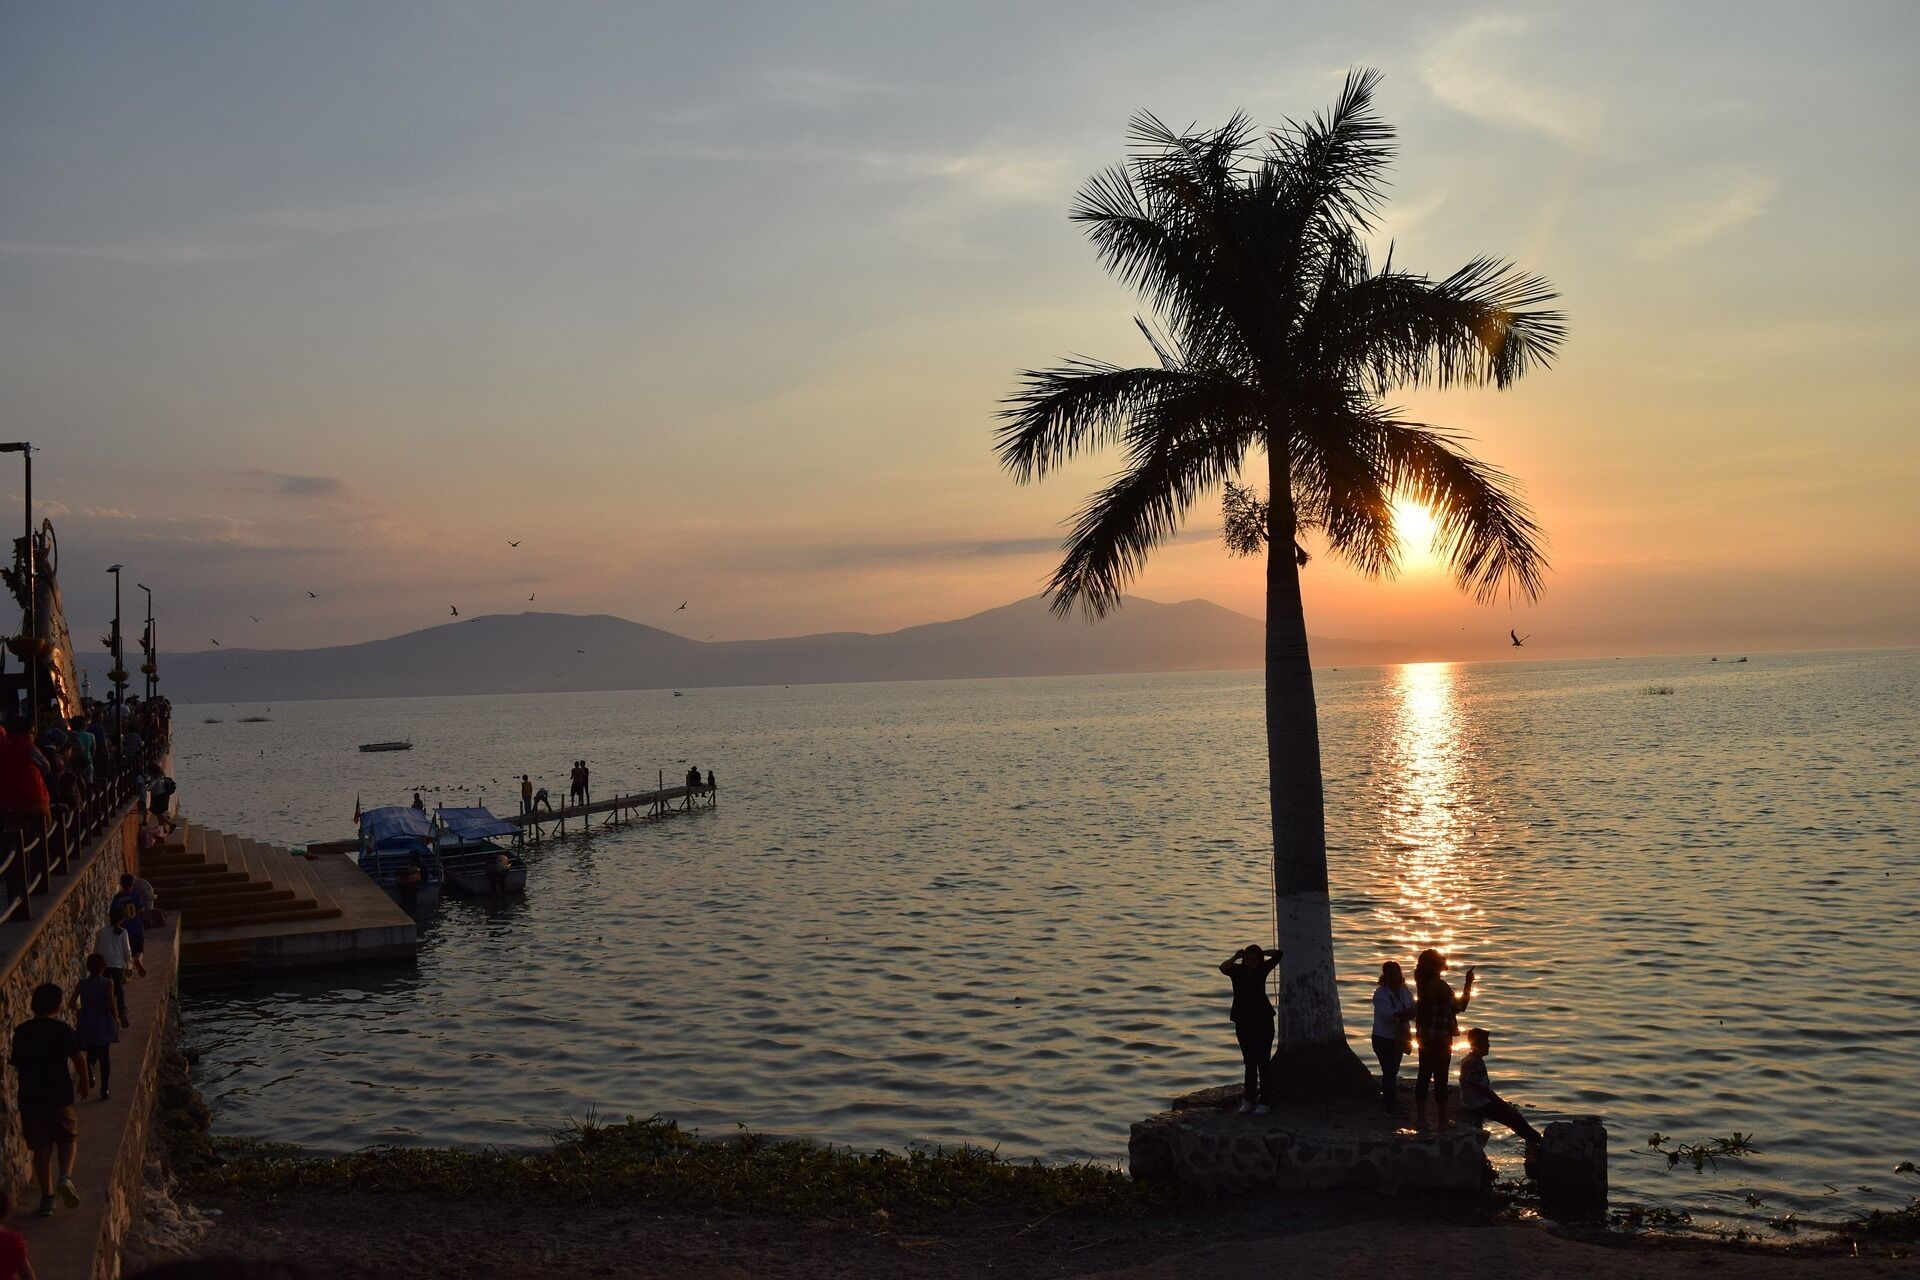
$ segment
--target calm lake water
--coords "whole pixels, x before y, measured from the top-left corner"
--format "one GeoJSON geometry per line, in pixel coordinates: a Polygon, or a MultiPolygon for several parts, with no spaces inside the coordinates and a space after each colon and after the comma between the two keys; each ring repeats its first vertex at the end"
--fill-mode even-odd
{"type": "MultiPolygon", "coordinates": [[[[663,1113],[712,1132],[744,1126],[863,1145],[984,1143],[1010,1154],[1123,1162],[1128,1125],[1180,1090],[1238,1079],[1219,958],[1271,933],[1265,766],[1258,674],[1210,674],[188,707],[178,711],[176,773],[194,819],[286,844],[349,834],[354,802],[485,801],[511,811],[521,771],[563,794],[570,760],[590,759],[598,795],[711,766],[723,788],[717,810],[548,844],[531,853],[527,898],[495,909],[450,899],[425,926],[418,966],[187,1000],[201,1083],[222,1131],[337,1148],[376,1142],[530,1145],[567,1116],[663,1113]],[[360,755],[354,743],[405,735],[419,744],[408,754],[360,755]]],[[[1827,1216],[1900,1198],[1894,1163],[1920,1156],[1920,1008],[1909,969],[1920,934],[1920,878],[1913,875],[1920,752],[1920,651],[1758,655],[1740,666],[1695,658],[1352,669],[1320,672],[1337,937],[1349,1028],[1364,1056],[1368,997],[1379,962],[1437,944],[1481,975],[1470,1020],[1496,1029],[1495,1082],[1536,1117],[1601,1112],[1612,1127],[1614,1196],[1734,1213],[1758,1190],[1769,1212],[1827,1216]],[[1688,1140],[1747,1131],[1765,1154],[1703,1177],[1634,1152],[1655,1129],[1688,1140]]],[[[1518,1155],[1502,1130],[1496,1159],[1518,1155]]]]}

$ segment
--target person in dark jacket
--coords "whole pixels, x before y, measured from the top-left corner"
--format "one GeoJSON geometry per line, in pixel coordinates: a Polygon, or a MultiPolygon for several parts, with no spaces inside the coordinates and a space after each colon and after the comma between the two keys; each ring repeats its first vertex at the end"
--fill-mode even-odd
{"type": "Polygon", "coordinates": [[[1275,1031],[1275,1011],[1266,994],[1266,978],[1280,962],[1282,952],[1250,944],[1217,967],[1232,982],[1233,998],[1230,1014],[1242,1054],[1245,1073],[1243,1101],[1239,1109],[1241,1114],[1266,1114],[1269,1110],[1263,1099],[1270,1084],[1271,1062],[1275,1031]]]}

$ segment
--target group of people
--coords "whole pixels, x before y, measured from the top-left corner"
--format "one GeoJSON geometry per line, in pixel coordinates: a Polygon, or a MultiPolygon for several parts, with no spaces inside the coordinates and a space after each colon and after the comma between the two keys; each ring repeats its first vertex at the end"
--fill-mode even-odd
{"type": "Polygon", "coordinates": [[[31,1018],[14,1029],[10,1057],[17,1081],[16,1099],[21,1135],[30,1152],[40,1195],[39,1216],[51,1216],[60,1202],[75,1208],[80,1200],[73,1179],[79,1131],[76,1103],[87,1099],[97,1085],[101,1101],[111,1099],[112,1047],[129,1023],[125,991],[128,980],[144,976],[145,929],[161,920],[152,885],[133,874],[123,874],[100,929],[92,937],[84,972],[69,992],[56,983],[41,983],[30,995],[31,1018]]]}
{"type": "MultiPolygon", "coordinates": [[[[1380,1098],[1385,1110],[1399,1118],[1398,1077],[1404,1057],[1416,1053],[1415,1122],[1421,1120],[1430,1091],[1434,1099],[1437,1128],[1447,1128],[1448,1081],[1460,1017],[1471,1003],[1476,972],[1469,966],[1458,994],[1446,980],[1447,958],[1436,949],[1422,950],[1416,962],[1414,983],[1409,987],[1398,961],[1385,961],[1373,997],[1372,1047],[1381,1069],[1380,1098]]],[[[1250,944],[1218,966],[1233,986],[1231,1013],[1245,1068],[1241,1113],[1266,1114],[1273,1087],[1275,1012],[1266,992],[1267,978],[1282,960],[1281,952],[1250,944]]],[[[1468,1051],[1461,1063],[1459,1077],[1461,1108],[1475,1125],[1490,1120],[1503,1124],[1531,1144],[1539,1142],[1541,1133],[1515,1107],[1492,1088],[1485,1060],[1491,1050],[1491,1033],[1476,1026],[1467,1031],[1468,1051]]]]}
{"type": "Polygon", "coordinates": [[[84,700],[77,713],[35,732],[31,720],[17,714],[5,725],[4,742],[0,742],[0,829],[37,831],[52,819],[57,808],[79,809],[92,787],[126,769],[133,770],[147,796],[143,803],[162,813],[174,786],[160,768],[170,739],[170,705],[158,695],[151,699],[129,698],[125,702],[84,700]]]}
{"type": "Polygon", "coordinates": [[[701,794],[710,793],[716,786],[715,774],[710,770],[706,772],[703,783],[701,772],[697,765],[690,765],[683,783],[691,794],[701,794]]]}

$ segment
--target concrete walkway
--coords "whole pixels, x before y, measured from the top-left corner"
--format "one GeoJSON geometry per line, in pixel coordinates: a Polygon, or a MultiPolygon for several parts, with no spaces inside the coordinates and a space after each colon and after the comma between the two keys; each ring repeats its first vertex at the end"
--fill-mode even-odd
{"type": "Polygon", "coordinates": [[[112,1051],[113,1097],[102,1102],[97,1087],[88,1100],[77,1103],[79,1135],[74,1181],[82,1199],[78,1209],[58,1208],[53,1219],[36,1218],[38,1188],[28,1188],[7,1225],[25,1235],[39,1280],[105,1280],[118,1275],[118,1240],[124,1237],[128,1221],[139,1213],[147,1142],[165,1033],[176,987],[179,930],[171,921],[164,929],[148,930],[145,955],[148,974],[126,984],[130,1025],[112,1051]]]}

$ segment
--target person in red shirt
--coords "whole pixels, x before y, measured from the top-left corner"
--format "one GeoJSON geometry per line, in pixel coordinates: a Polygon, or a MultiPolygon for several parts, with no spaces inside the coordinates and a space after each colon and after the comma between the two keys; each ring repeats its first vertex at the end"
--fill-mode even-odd
{"type": "MultiPolygon", "coordinates": [[[[19,1232],[0,1226],[0,1280],[36,1280],[36,1274],[30,1262],[27,1242],[19,1232]]],[[[14,1207],[10,1188],[0,1184],[0,1221],[4,1221],[14,1207]]]]}
{"type": "Polygon", "coordinates": [[[8,829],[37,829],[46,822],[50,811],[50,798],[42,768],[40,754],[32,741],[30,723],[23,718],[17,718],[8,724],[4,742],[0,742],[0,827],[8,829]]]}

